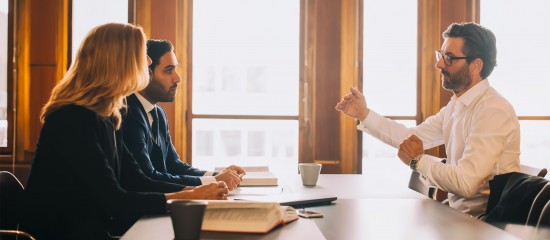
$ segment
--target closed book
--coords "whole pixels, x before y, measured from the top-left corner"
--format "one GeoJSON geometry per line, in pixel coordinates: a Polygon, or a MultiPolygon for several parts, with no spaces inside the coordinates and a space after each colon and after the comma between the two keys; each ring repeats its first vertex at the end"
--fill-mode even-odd
{"type": "Polygon", "coordinates": [[[236,201],[209,201],[204,216],[202,226],[202,231],[229,232],[258,233],[267,233],[276,227],[298,219],[298,216],[295,209],[289,206],[280,206],[280,204],[273,202],[258,202],[236,201]]]}
{"type": "MultiPolygon", "coordinates": [[[[269,171],[269,166],[249,166],[242,168],[246,171],[246,175],[242,176],[242,181],[238,186],[278,186],[278,179],[273,173],[269,171]]],[[[218,172],[225,168],[218,167],[214,170],[218,172]]]]}

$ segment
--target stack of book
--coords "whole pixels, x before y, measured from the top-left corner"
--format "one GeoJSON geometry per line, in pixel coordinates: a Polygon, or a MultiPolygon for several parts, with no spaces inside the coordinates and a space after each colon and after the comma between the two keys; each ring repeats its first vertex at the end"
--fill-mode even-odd
{"type": "MultiPolygon", "coordinates": [[[[278,186],[278,179],[273,173],[269,171],[269,166],[250,166],[242,168],[247,172],[242,178],[242,182],[238,185],[240,186],[278,186]]],[[[218,172],[221,171],[226,167],[218,167],[214,170],[218,172]]]]}

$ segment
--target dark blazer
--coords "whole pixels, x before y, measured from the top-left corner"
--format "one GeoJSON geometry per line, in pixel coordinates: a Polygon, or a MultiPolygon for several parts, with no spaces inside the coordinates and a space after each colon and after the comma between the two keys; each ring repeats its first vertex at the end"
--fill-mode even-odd
{"type": "Polygon", "coordinates": [[[151,180],[142,171],[124,145],[120,133],[116,133],[111,119],[99,116],[94,112],[80,106],[68,105],[50,114],[42,127],[32,168],[21,206],[22,217],[20,221],[23,229],[30,232],[39,239],[108,239],[107,226],[111,218],[133,218],[148,214],[166,213],[166,200],[163,193],[180,191],[185,186],[151,180]]]}
{"type": "Polygon", "coordinates": [[[121,130],[124,136],[124,142],[144,171],[150,178],[157,180],[193,186],[202,185],[199,176],[203,176],[206,172],[193,167],[181,161],[172,143],[168,128],[167,120],[165,111],[158,105],[159,112],[158,116],[159,120],[158,126],[159,130],[159,134],[157,143],[153,142],[152,132],[148,120],[147,114],[138,98],[133,94],[127,97],[127,111],[123,116],[123,120],[121,130]]]}

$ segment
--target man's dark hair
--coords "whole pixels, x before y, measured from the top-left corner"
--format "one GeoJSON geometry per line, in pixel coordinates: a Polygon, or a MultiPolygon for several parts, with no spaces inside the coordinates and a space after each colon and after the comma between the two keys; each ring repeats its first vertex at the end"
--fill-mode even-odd
{"type": "Polygon", "coordinates": [[[483,68],[480,73],[480,74],[483,79],[489,76],[497,64],[496,59],[497,52],[496,47],[496,39],[494,34],[488,29],[478,24],[470,22],[465,23],[452,23],[442,35],[444,39],[449,37],[456,38],[464,38],[464,45],[462,50],[465,55],[472,58],[467,59],[468,64],[476,58],[480,58],[483,62],[483,68]]]}
{"type": "Polygon", "coordinates": [[[151,39],[147,41],[147,55],[151,58],[152,62],[149,68],[150,73],[152,74],[154,69],[159,63],[161,57],[168,52],[170,52],[174,50],[171,42],[167,40],[151,39]]]}

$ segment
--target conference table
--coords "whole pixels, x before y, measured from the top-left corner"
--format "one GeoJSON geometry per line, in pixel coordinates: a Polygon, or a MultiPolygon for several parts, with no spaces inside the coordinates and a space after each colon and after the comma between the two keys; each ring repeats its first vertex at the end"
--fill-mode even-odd
{"type": "MultiPolygon", "coordinates": [[[[468,239],[518,239],[517,237],[500,229],[449,207],[407,188],[407,183],[396,183],[383,178],[392,176],[368,174],[321,174],[316,186],[312,187],[303,186],[299,174],[277,175],[279,179],[279,186],[275,188],[273,192],[296,192],[310,194],[332,195],[339,198],[330,205],[308,207],[307,209],[322,213],[325,217],[321,218],[307,219],[301,218],[284,226],[277,228],[266,234],[220,233],[203,232],[200,239],[367,239],[468,239]]],[[[143,217],[127,231],[121,239],[175,239],[170,218],[166,215],[150,216],[143,217]]],[[[265,188],[267,192],[272,190],[265,188]]]]}

